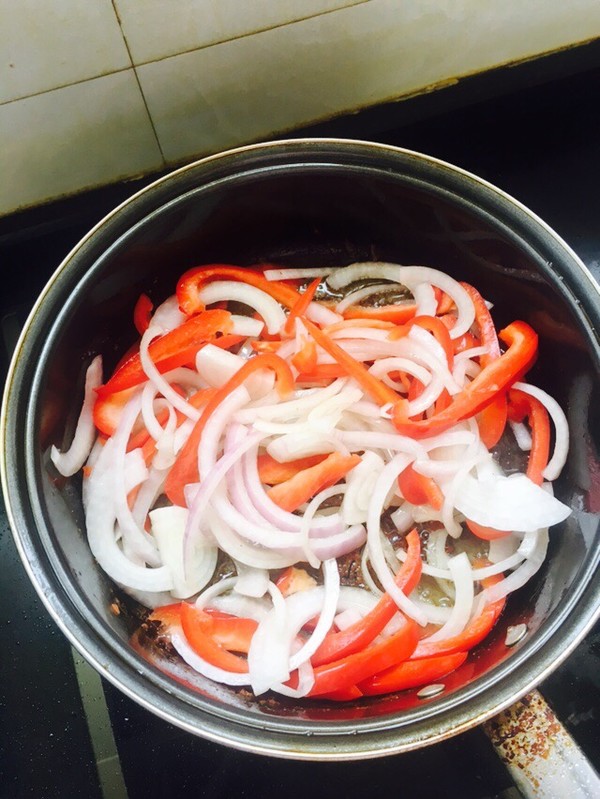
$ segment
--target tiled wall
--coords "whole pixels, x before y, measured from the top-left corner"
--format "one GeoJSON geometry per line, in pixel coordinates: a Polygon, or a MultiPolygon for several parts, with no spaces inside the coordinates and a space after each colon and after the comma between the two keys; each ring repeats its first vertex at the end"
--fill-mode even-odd
{"type": "Polygon", "coordinates": [[[112,0],[0,0],[0,214],[193,159],[197,156],[258,139],[339,114],[407,95],[444,81],[600,36],[600,2],[596,0],[486,0],[112,0]]]}

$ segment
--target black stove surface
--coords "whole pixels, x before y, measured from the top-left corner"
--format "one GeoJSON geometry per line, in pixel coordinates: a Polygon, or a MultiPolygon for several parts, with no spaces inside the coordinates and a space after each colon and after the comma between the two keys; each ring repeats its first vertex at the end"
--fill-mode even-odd
{"type": "MultiPolygon", "coordinates": [[[[30,584],[16,552],[4,508],[0,500],[0,628],[3,634],[0,661],[0,799],[69,797],[166,799],[191,794],[202,797],[262,797],[282,795],[287,799],[340,796],[349,799],[396,793],[417,799],[456,797],[477,799],[520,796],[479,728],[426,749],[380,760],[351,763],[314,764],[269,759],[238,752],[198,739],[153,716],[101,679],[73,650],[52,622],[30,584]]],[[[600,56],[591,50],[592,64],[582,71],[580,61],[549,61],[547,80],[537,67],[525,72],[517,88],[511,70],[471,83],[468,91],[446,92],[317,127],[309,133],[362,138],[409,147],[444,159],[484,177],[527,204],[561,234],[600,279],[600,56]],[[565,65],[575,74],[557,78],[565,65]]],[[[2,381],[19,330],[41,287],[69,250],[101,216],[146,181],[119,186],[0,221],[0,263],[3,285],[0,295],[0,365],[2,381]]],[[[598,624],[569,658],[540,688],[591,762],[600,771],[600,629],[598,624]]]]}

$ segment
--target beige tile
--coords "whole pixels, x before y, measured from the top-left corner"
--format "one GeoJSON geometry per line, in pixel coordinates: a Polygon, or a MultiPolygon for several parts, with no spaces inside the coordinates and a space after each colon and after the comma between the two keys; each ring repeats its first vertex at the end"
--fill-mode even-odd
{"type": "Polygon", "coordinates": [[[396,0],[371,0],[371,2],[138,67],[138,75],[165,157],[172,163],[258,139],[347,112],[406,96],[459,77],[600,35],[600,4],[595,0],[572,0],[571,4],[553,5],[537,0],[527,4],[514,0],[482,10],[480,0],[464,0],[453,5],[441,2],[399,4],[396,0]]]}
{"type": "Polygon", "coordinates": [[[161,167],[163,163],[133,70],[128,70],[2,105],[0,113],[0,214],[79,191],[148,172],[161,167]]]}
{"type": "Polygon", "coordinates": [[[364,2],[369,0],[168,0],[114,0],[135,65],[225,41],[364,2]]]}
{"type": "Polygon", "coordinates": [[[0,102],[6,102],[132,66],[111,0],[0,0],[0,102]]]}

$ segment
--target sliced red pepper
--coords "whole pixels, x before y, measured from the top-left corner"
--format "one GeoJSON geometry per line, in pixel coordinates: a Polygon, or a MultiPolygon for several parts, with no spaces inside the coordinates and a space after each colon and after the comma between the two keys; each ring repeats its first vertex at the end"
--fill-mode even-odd
{"type": "Polygon", "coordinates": [[[496,539],[505,537],[511,534],[512,531],[504,531],[481,525],[476,523],[471,520],[467,519],[466,524],[470,531],[476,536],[481,539],[490,541],[496,539]]]}
{"type": "Polygon", "coordinates": [[[236,651],[247,651],[253,634],[256,628],[256,623],[249,619],[236,619],[234,624],[227,624],[227,620],[216,618],[198,609],[190,603],[181,602],[181,625],[186,639],[192,649],[202,658],[216,667],[235,673],[248,673],[248,665],[246,659],[231,653],[230,647],[236,651]]]}
{"type": "Polygon", "coordinates": [[[323,328],[323,332],[329,335],[338,330],[342,330],[359,327],[360,328],[385,329],[392,330],[396,328],[396,325],[392,322],[378,319],[356,318],[352,318],[337,322],[336,322],[323,328]]]}
{"type": "Polygon", "coordinates": [[[441,489],[433,479],[415,471],[411,463],[398,477],[398,482],[399,488],[404,498],[410,503],[414,505],[420,505],[429,504],[436,510],[441,510],[444,499],[441,489]]]}
{"type": "Polygon", "coordinates": [[[346,702],[361,698],[363,695],[362,691],[355,684],[342,689],[325,694],[321,694],[318,698],[322,700],[341,702],[346,702]]]}
{"type": "Polygon", "coordinates": [[[270,489],[267,494],[273,502],[286,511],[293,512],[323,489],[333,485],[341,479],[362,460],[357,454],[345,456],[336,451],[329,455],[321,462],[300,471],[292,477],[270,489]]]}
{"type": "Polygon", "coordinates": [[[301,371],[297,379],[298,382],[307,383],[322,383],[327,384],[336,379],[342,377],[346,377],[348,373],[346,369],[338,364],[317,364],[314,368],[308,371],[301,371]]]}
{"type": "Polygon", "coordinates": [[[317,349],[315,341],[312,339],[307,339],[299,351],[295,353],[292,359],[292,363],[299,373],[305,373],[313,371],[317,365],[317,349]]]}
{"type": "Polygon", "coordinates": [[[226,384],[217,389],[206,405],[201,417],[196,423],[185,444],[180,451],[175,462],[171,468],[165,483],[165,493],[172,503],[186,508],[184,492],[185,485],[198,481],[197,451],[205,425],[212,414],[228,394],[243,383],[254,371],[265,368],[275,370],[277,377],[276,386],[280,396],[285,396],[293,390],[294,382],[293,375],[287,363],[279,356],[269,353],[264,353],[249,359],[226,384]]]}
{"type": "Polygon", "coordinates": [[[269,485],[276,485],[282,483],[291,478],[304,469],[321,463],[328,456],[325,454],[321,454],[298,459],[291,461],[281,463],[265,452],[260,454],[257,459],[259,477],[262,483],[269,485]]]}
{"type": "Polygon", "coordinates": [[[538,337],[534,330],[525,322],[515,321],[509,325],[500,333],[500,337],[508,346],[507,351],[499,358],[490,362],[461,393],[455,396],[452,403],[443,411],[424,420],[410,420],[406,414],[407,404],[406,400],[400,400],[394,405],[392,416],[395,427],[402,434],[418,438],[430,436],[443,432],[461,420],[471,417],[493,402],[498,393],[505,389],[522,376],[532,364],[536,356],[538,337]]]}
{"type": "MultiPolygon", "coordinates": [[[[479,361],[484,368],[493,361],[501,358],[501,351],[495,326],[489,310],[483,297],[474,287],[467,283],[460,283],[473,302],[476,324],[479,330],[479,335],[482,345],[487,348],[488,352],[480,356],[479,361]]],[[[479,428],[481,439],[488,449],[493,448],[500,440],[504,432],[507,420],[507,401],[504,393],[499,393],[492,403],[482,410],[479,422],[479,428]]]]}
{"type": "Polygon", "coordinates": [[[468,651],[481,642],[492,630],[505,605],[505,598],[488,605],[478,617],[469,623],[462,633],[443,640],[431,642],[425,641],[420,642],[412,655],[410,660],[417,660],[468,651]]]}
{"type": "Polygon", "coordinates": [[[305,569],[301,569],[294,566],[289,566],[280,574],[275,583],[277,587],[285,598],[300,591],[307,590],[315,587],[316,583],[315,579],[309,575],[305,569]]]}
{"type": "Polygon", "coordinates": [[[380,672],[358,684],[359,689],[367,696],[385,694],[400,691],[434,682],[454,671],[466,660],[468,653],[464,652],[444,656],[404,662],[380,672]]]}
{"type": "Polygon", "coordinates": [[[259,288],[267,293],[287,308],[292,308],[301,296],[299,292],[290,286],[278,281],[268,281],[262,273],[251,268],[239,267],[226,264],[211,264],[193,268],[184,273],[178,282],[176,293],[180,308],[187,315],[195,314],[203,310],[204,306],[200,299],[200,291],[206,283],[216,279],[236,280],[259,288]]]}
{"type": "Polygon", "coordinates": [[[316,696],[341,691],[356,685],[362,690],[362,681],[407,659],[415,649],[418,641],[418,629],[416,623],[410,619],[404,617],[401,629],[381,642],[374,644],[360,651],[329,663],[315,668],[314,673],[315,682],[308,696],[316,696]]]}
{"type": "Polygon", "coordinates": [[[398,395],[384,383],[369,372],[363,364],[355,359],[344,350],[331,338],[304,316],[303,322],[307,329],[318,345],[328,353],[346,372],[349,376],[353,377],[370,396],[382,405],[398,402],[398,395]]]}
{"type": "Polygon", "coordinates": [[[321,282],[321,278],[319,276],[309,284],[304,293],[300,295],[297,301],[292,307],[284,325],[284,333],[288,335],[293,335],[295,324],[295,320],[304,315],[310,304],[313,300],[315,294],[321,282]]]}
{"type": "Polygon", "coordinates": [[[154,609],[148,618],[148,621],[157,621],[168,627],[179,626],[181,623],[181,602],[175,603],[159,607],[154,609]]]}
{"type": "MultiPolygon", "coordinates": [[[[152,341],[148,350],[150,357],[159,371],[163,373],[191,362],[198,351],[205,343],[214,341],[218,343],[217,335],[230,333],[232,326],[231,313],[221,310],[209,310],[187,320],[175,329],[152,341]]],[[[139,353],[136,353],[117,370],[106,384],[98,389],[98,396],[103,397],[140,384],[146,380],[139,353]]]]}
{"type": "Polygon", "coordinates": [[[342,314],[345,319],[356,319],[375,320],[389,322],[396,324],[403,324],[416,315],[416,304],[403,303],[405,304],[392,304],[378,307],[353,305],[345,309],[342,314]]]}
{"type": "Polygon", "coordinates": [[[134,325],[140,336],[148,329],[152,316],[153,304],[149,297],[146,294],[142,293],[135,304],[133,317],[134,325]]]}
{"type": "Polygon", "coordinates": [[[532,441],[527,468],[527,476],[538,485],[543,484],[543,472],[548,463],[550,452],[550,421],[548,412],[544,405],[536,398],[518,389],[511,389],[509,394],[510,402],[513,407],[518,406],[526,410],[521,414],[515,415],[514,411],[510,414],[515,421],[520,421],[527,415],[532,441]]]}
{"type": "MultiPolygon", "coordinates": [[[[386,593],[381,598],[375,608],[359,620],[342,631],[329,633],[311,659],[313,666],[317,666],[325,664],[357,652],[372,642],[392,619],[398,611],[398,607],[390,595],[386,593]]],[[[415,528],[406,536],[407,546],[407,555],[395,578],[396,585],[407,595],[412,592],[420,580],[422,569],[420,538],[415,528]]]]}
{"type": "Polygon", "coordinates": [[[98,397],[94,403],[93,416],[94,423],[97,429],[103,434],[110,437],[115,433],[124,409],[134,393],[137,387],[132,388],[110,394],[105,397],[98,397]]]}

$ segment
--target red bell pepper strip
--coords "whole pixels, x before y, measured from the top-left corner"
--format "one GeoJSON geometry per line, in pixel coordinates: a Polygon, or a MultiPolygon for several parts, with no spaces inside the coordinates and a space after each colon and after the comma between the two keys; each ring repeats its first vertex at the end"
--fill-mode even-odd
{"type": "Polygon", "coordinates": [[[189,603],[181,602],[181,625],[186,639],[192,649],[202,658],[216,667],[235,673],[248,673],[248,667],[247,660],[229,651],[229,647],[238,651],[246,651],[257,625],[249,619],[236,619],[234,625],[224,625],[224,620],[210,616],[189,603]]]}
{"type": "Polygon", "coordinates": [[[150,324],[153,308],[153,304],[149,297],[146,294],[142,293],[135,304],[133,317],[134,325],[140,336],[146,331],[150,324]]]}
{"type": "Polygon", "coordinates": [[[377,319],[357,318],[352,318],[337,322],[336,322],[323,328],[323,332],[329,335],[335,331],[358,327],[361,328],[384,329],[393,330],[397,327],[393,322],[377,319]]]}
{"type": "Polygon", "coordinates": [[[512,531],[504,531],[481,525],[476,523],[471,520],[467,519],[466,524],[469,529],[474,535],[483,540],[491,541],[492,540],[505,537],[511,534],[512,531]]]}
{"type": "Polygon", "coordinates": [[[133,387],[128,389],[110,394],[105,397],[98,397],[94,403],[93,414],[94,423],[97,429],[103,434],[110,437],[115,433],[124,409],[137,388],[133,387]]]}
{"type": "Polygon", "coordinates": [[[363,695],[362,691],[355,685],[334,691],[327,694],[321,694],[318,698],[322,700],[345,702],[361,698],[363,695]]]}
{"type": "Polygon", "coordinates": [[[154,609],[148,618],[149,623],[156,620],[167,627],[181,627],[181,602],[177,602],[171,604],[159,607],[154,609]]]}
{"type": "Polygon", "coordinates": [[[321,463],[327,457],[326,454],[322,454],[301,458],[291,461],[281,463],[266,452],[260,454],[257,459],[259,478],[263,484],[271,485],[278,485],[293,477],[302,470],[321,463]]]}
{"type": "MultiPolygon", "coordinates": [[[[363,618],[341,631],[337,632],[329,632],[311,659],[313,666],[317,666],[325,664],[357,652],[372,642],[392,619],[398,611],[398,607],[390,595],[386,593],[381,598],[376,606],[363,618]]],[[[412,592],[420,580],[422,569],[422,564],[420,552],[420,538],[415,528],[406,536],[407,546],[407,556],[395,578],[396,585],[407,595],[412,592]]]]}
{"type": "Polygon", "coordinates": [[[410,619],[404,617],[401,629],[384,640],[355,653],[315,668],[314,673],[315,683],[307,696],[316,696],[348,689],[357,684],[362,691],[362,681],[407,659],[415,649],[418,641],[418,629],[416,623],[410,619]]]}
{"type": "Polygon", "coordinates": [[[269,498],[280,507],[289,512],[293,512],[323,489],[336,484],[340,480],[362,460],[357,454],[345,456],[337,452],[333,452],[319,463],[302,470],[287,480],[275,486],[268,491],[269,498]]]}
{"type": "Polygon", "coordinates": [[[493,401],[499,392],[507,388],[522,376],[532,364],[536,356],[538,337],[534,330],[525,322],[515,321],[500,332],[500,337],[508,346],[507,351],[499,358],[490,362],[461,393],[455,396],[452,403],[443,411],[424,420],[410,420],[406,414],[407,406],[406,400],[399,400],[394,406],[392,413],[392,420],[399,433],[417,438],[421,438],[441,433],[460,421],[473,416],[493,401]]]}
{"type": "MultiPolygon", "coordinates": [[[[496,330],[493,320],[483,297],[474,287],[467,283],[460,283],[473,302],[476,324],[479,330],[481,345],[487,348],[488,352],[480,357],[480,364],[484,368],[493,361],[501,357],[501,353],[496,330]]],[[[507,420],[507,401],[504,393],[500,393],[491,404],[482,410],[479,422],[479,429],[481,438],[486,447],[490,449],[496,445],[503,435],[507,420]]]]}
{"type": "MultiPolygon", "coordinates": [[[[163,373],[184,365],[191,361],[203,344],[217,339],[217,334],[228,334],[232,329],[231,313],[221,310],[210,310],[184,321],[180,326],[156,339],[149,346],[149,355],[159,372],[163,373]]],[[[109,395],[140,384],[147,379],[142,367],[139,352],[135,354],[117,370],[105,385],[100,387],[97,392],[99,397],[105,397],[109,395]]]]}
{"type": "Polygon", "coordinates": [[[376,320],[388,322],[395,324],[403,324],[416,315],[416,304],[403,303],[398,305],[392,304],[378,307],[353,305],[345,309],[342,314],[345,319],[355,319],[376,320]]]}
{"type": "Polygon", "coordinates": [[[277,281],[268,281],[262,273],[250,268],[238,267],[226,264],[212,264],[193,268],[183,274],[178,283],[176,293],[180,308],[187,315],[195,314],[203,310],[204,306],[200,299],[200,292],[205,283],[217,279],[236,280],[259,288],[267,293],[287,308],[292,308],[301,296],[299,292],[290,286],[277,281]]]}
{"type": "Polygon", "coordinates": [[[411,660],[418,660],[461,652],[465,652],[471,649],[481,642],[492,630],[505,605],[505,599],[501,599],[486,606],[482,613],[467,625],[462,633],[443,640],[429,642],[425,640],[420,642],[411,656],[411,660]]]}
{"type": "Polygon", "coordinates": [[[350,355],[323,331],[303,316],[303,322],[307,329],[318,345],[328,353],[345,371],[349,376],[353,377],[364,390],[374,399],[382,405],[398,402],[398,394],[369,372],[365,366],[350,355]]]}
{"type": "Polygon", "coordinates": [[[309,373],[315,369],[317,365],[317,350],[315,341],[312,339],[308,339],[304,343],[300,350],[293,355],[292,359],[292,363],[299,373],[309,373]]]}
{"type": "Polygon", "coordinates": [[[429,504],[436,510],[441,510],[443,504],[444,498],[441,490],[435,481],[431,478],[416,472],[411,463],[398,477],[398,484],[400,491],[405,499],[413,505],[420,505],[429,504]]]}
{"type": "Polygon", "coordinates": [[[228,394],[243,383],[254,371],[265,368],[269,368],[275,371],[277,376],[276,388],[280,396],[285,396],[293,391],[294,383],[293,375],[287,363],[280,357],[271,353],[264,353],[249,359],[223,386],[216,390],[204,409],[202,415],[193,428],[185,444],[180,451],[167,477],[165,485],[165,493],[172,503],[186,508],[184,492],[185,485],[199,480],[197,457],[198,448],[205,425],[214,411],[228,394]]]}
{"type": "Polygon", "coordinates": [[[305,314],[321,282],[321,278],[319,276],[308,285],[304,293],[300,295],[297,301],[292,307],[284,325],[284,333],[289,336],[293,334],[295,325],[295,320],[305,314]]]}
{"type": "Polygon", "coordinates": [[[434,682],[457,669],[466,660],[468,653],[464,652],[419,660],[411,660],[389,668],[359,683],[357,687],[367,696],[385,694],[400,691],[434,682]]]}
{"type": "Polygon", "coordinates": [[[532,441],[526,475],[539,486],[543,483],[543,472],[548,463],[550,452],[550,421],[548,412],[544,405],[536,398],[518,389],[511,389],[509,395],[511,409],[510,416],[515,421],[521,421],[526,415],[530,426],[532,441]]]}

